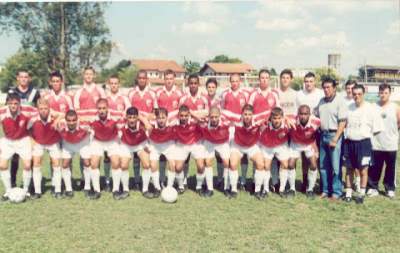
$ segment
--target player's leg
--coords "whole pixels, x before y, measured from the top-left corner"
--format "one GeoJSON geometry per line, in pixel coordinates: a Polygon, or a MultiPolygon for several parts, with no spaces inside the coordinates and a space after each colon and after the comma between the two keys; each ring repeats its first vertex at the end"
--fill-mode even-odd
{"type": "Polygon", "coordinates": [[[288,161],[288,179],[289,183],[290,191],[294,191],[295,193],[295,185],[296,173],[292,173],[295,172],[297,162],[298,158],[295,158],[291,157],[288,161]]]}
{"type": "Polygon", "coordinates": [[[159,166],[160,182],[161,186],[164,187],[166,182],[166,178],[168,178],[168,175],[165,175],[168,174],[169,172],[169,170],[167,171],[167,164],[168,164],[167,159],[164,155],[161,155],[157,160],[159,164],[159,166]]]}
{"type": "Polygon", "coordinates": [[[115,182],[118,183],[118,186],[114,185],[114,175],[113,176],[113,195],[114,199],[120,199],[121,194],[120,193],[120,182],[125,181],[121,184],[124,185],[125,183],[125,189],[128,193],[129,191],[129,165],[132,158],[132,154],[124,155],[121,154],[120,162],[120,166],[121,170],[120,169],[119,181],[117,177],[115,180],[115,182]],[[122,177],[124,177],[123,181],[122,178],[122,177]],[[127,187],[126,185],[127,183],[127,187]]]}
{"type": "MultiPolygon", "coordinates": [[[[370,197],[374,197],[379,195],[379,182],[384,164],[385,160],[384,157],[384,152],[380,151],[373,151],[372,153],[371,166],[369,170],[368,190],[367,195],[370,197]]],[[[386,170],[387,172],[387,167],[386,170]]]]}
{"type": "MultiPolygon", "coordinates": [[[[203,196],[202,186],[204,182],[206,176],[205,169],[205,164],[204,159],[199,158],[195,160],[196,164],[197,171],[196,174],[196,193],[200,195],[201,196],[203,196]]],[[[212,171],[211,172],[211,179],[212,177],[212,171]]],[[[212,170],[212,168],[210,169],[212,170]]]]}
{"type": "Polygon", "coordinates": [[[366,192],[366,188],[368,181],[368,166],[365,166],[355,170],[358,170],[358,174],[360,175],[360,190],[356,199],[356,203],[361,204],[365,201],[364,200],[366,192]]]}
{"type": "Polygon", "coordinates": [[[390,198],[394,198],[395,196],[396,182],[396,170],[395,172],[396,163],[397,151],[388,151],[386,152],[385,153],[385,161],[386,165],[384,178],[383,181],[384,186],[386,191],[386,195],[390,198]]]}
{"type": "Polygon", "coordinates": [[[250,159],[253,161],[255,168],[254,178],[255,188],[254,196],[258,199],[260,200],[262,199],[262,195],[261,188],[263,184],[265,176],[264,161],[263,156],[261,152],[257,152],[257,153],[251,156],[250,159]]]}
{"type": "Polygon", "coordinates": [[[19,156],[18,154],[14,154],[11,159],[10,164],[11,162],[10,166],[11,184],[12,187],[16,187],[16,182],[17,176],[19,165],[19,156]]]}
{"type": "Polygon", "coordinates": [[[228,173],[228,176],[231,188],[231,192],[226,191],[225,194],[226,196],[235,198],[236,196],[237,198],[237,187],[239,175],[238,173],[238,169],[242,156],[243,156],[241,152],[237,150],[231,150],[230,159],[230,169],[228,173]]]}
{"type": "Polygon", "coordinates": [[[2,155],[0,158],[0,174],[1,180],[3,184],[5,191],[6,192],[2,195],[2,199],[3,201],[8,200],[8,194],[12,187],[11,180],[11,174],[9,169],[8,168],[8,159],[4,159],[4,158],[2,155]]]}
{"type": "MultiPolygon", "coordinates": [[[[122,156],[123,156],[120,152],[121,156],[117,154],[119,153],[115,151],[114,152],[116,153],[113,153],[109,152],[110,162],[112,175],[113,185],[112,190],[114,199],[123,199],[122,195],[119,190],[122,179],[122,156]]],[[[128,194],[129,196],[129,191],[128,194]]]]}
{"type": "Polygon", "coordinates": [[[175,165],[175,175],[178,185],[178,192],[179,194],[183,194],[185,190],[184,185],[184,174],[183,169],[185,161],[186,160],[176,160],[174,161],[175,165]]]}
{"type": "MultiPolygon", "coordinates": [[[[31,182],[32,176],[32,160],[30,159],[24,159],[26,160],[22,160],[23,164],[23,188],[27,193],[28,197],[29,195],[29,187],[31,182]]],[[[23,157],[21,156],[20,156],[21,158],[23,157]]]]}
{"type": "Polygon", "coordinates": [[[41,187],[42,175],[41,171],[42,161],[42,156],[37,155],[39,154],[34,154],[34,156],[32,158],[33,164],[32,173],[34,189],[34,194],[32,195],[32,199],[36,199],[41,197],[42,192],[41,187]]]}
{"type": "Polygon", "coordinates": [[[99,169],[101,157],[97,154],[92,154],[90,160],[91,169],[90,170],[90,177],[92,184],[94,192],[93,193],[89,195],[90,199],[96,199],[100,198],[101,194],[100,193],[100,171],[99,169]]]}
{"type": "Polygon", "coordinates": [[[347,202],[351,202],[352,198],[352,185],[354,173],[354,169],[350,166],[352,165],[347,165],[346,168],[345,186],[345,196],[344,200],[347,202]]]}
{"type": "Polygon", "coordinates": [[[267,157],[263,157],[264,163],[264,169],[265,173],[263,183],[263,188],[262,196],[263,196],[267,197],[269,192],[269,188],[271,175],[272,159],[267,157]]]}
{"type": "Polygon", "coordinates": [[[140,190],[140,158],[137,153],[136,151],[133,156],[133,166],[134,176],[133,180],[134,182],[134,186],[133,186],[135,190],[140,190]]]}
{"type": "Polygon", "coordinates": [[[187,186],[188,188],[187,183],[189,170],[190,154],[189,155],[186,159],[184,164],[183,165],[183,169],[184,179],[183,184],[186,190],[187,186]]]}
{"type": "Polygon", "coordinates": [[[159,175],[159,171],[156,169],[152,169],[151,163],[150,160],[150,153],[143,149],[141,149],[141,150],[137,152],[143,167],[143,169],[145,169],[149,171],[151,180],[155,189],[155,190],[153,193],[153,197],[158,198],[160,195],[161,189],[159,175]]]}
{"type": "Polygon", "coordinates": [[[110,175],[111,161],[108,153],[106,152],[104,152],[103,161],[104,175],[105,183],[104,187],[104,191],[109,192],[111,191],[111,187],[110,182],[111,184],[110,175]]]}
{"type": "Polygon", "coordinates": [[[48,151],[50,159],[50,167],[53,171],[52,176],[52,182],[54,185],[55,194],[54,197],[58,198],[62,198],[61,187],[62,181],[61,160],[60,162],[61,156],[61,152],[60,145],[57,143],[50,146],[46,146],[46,150],[48,151]]]}
{"type": "Polygon", "coordinates": [[[294,186],[289,190],[288,194],[286,194],[285,190],[287,182],[289,181],[289,178],[291,180],[295,179],[295,171],[294,169],[290,171],[289,172],[288,164],[288,160],[279,160],[280,164],[280,171],[279,175],[280,179],[280,189],[279,189],[281,197],[294,196],[292,192],[296,190],[293,190],[294,186]],[[293,175],[294,173],[294,177],[293,175]]]}
{"type": "MultiPolygon", "coordinates": [[[[149,155],[146,151],[142,150],[140,150],[137,154],[143,167],[142,174],[142,193],[144,197],[149,198],[149,199],[154,197],[154,193],[150,191],[149,190],[149,185],[151,180],[153,180],[154,187],[157,184],[154,182],[155,178],[159,181],[159,176],[155,175],[152,178],[152,172],[150,166],[149,155]]],[[[158,188],[157,190],[159,193],[160,188],[159,183],[157,183],[158,188]]]]}
{"type": "Polygon", "coordinates": [[[244,190],[246,187],[247,178],[248,164],[248,158],[245,154],[241,159],[240,165],[241,167],[241,175],[239,179],[239,187],[244,190]]]}
{"type": "MultiPolygon", "coordinates": [[[[221,188],[224,181],[224,171],[226,167],[224,167],[223,160],[220,155],[219,152],[215,152],[216,163],[217,169],[217,186],[221,188]]],[[[227,169],[229,169],[228,167],[227,169]]]]}
{"type": "Polygon", "coordinates": [[[71,198],[73,197],[72,180],[71,168],[72,160],[72,155],[71,158],[66,158],[66,156],[64,154],[64,149],[62,152],[62,158],[61,162],[62,166],[61,175],[63,183],[64,181],[65,189],[65,193],[64,193],[66,197],[71,198]]]}
{"type": "Polygon", "coordinates": [[[308,184],[306,192],[307,197],[312,198],[314,198],[315,197],[314,192],[314,190],[318,174],[317,170],[318,164],[318,157],[315,155],[313,155],[308,158],[308,160],[309,168],[307,180],[308,180],[308,184]]]}

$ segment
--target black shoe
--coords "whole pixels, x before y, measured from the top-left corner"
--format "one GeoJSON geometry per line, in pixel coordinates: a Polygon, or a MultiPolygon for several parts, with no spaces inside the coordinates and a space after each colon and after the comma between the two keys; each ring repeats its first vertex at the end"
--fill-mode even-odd
{"type": "Polygon", "coordinates": [[[223,179],[217,179],[216,186],[217,189],[219,189],[223,190],[224,183],[223,179]]]}
{"type": "Polygon", "coordinates": [[[83,189],[84,195],[86,198],[90,198],[91,193],[90,190],[84,190],[83,189]]]}
{"type": "Polygon", "coordinates": [[[72,198],[74,196],[74,192],[72,191],[65,191],[64,195],[68,198],[72,198]]]}
{"type": "Polygon", "coordinates": [[[55,193],[54,194],[54,198],[59,199],[63,198],[63,196],[61,192],[57,192],[55,193]]]}
{"type": "Polygon", "coordinates": [[[306,197],[310,199],[314,199],[315,197],[315,195],[313,191],[307,191],[306,193],[306,197]]]}
{"type": "Polygon", "coordinates": [[[104,188],[103,191],[107,192],[111,192],[111,187],[110,183],[106,183],[104,188]]]}
{"type": "Polygon", "coordinates": [[[262,191],[261,194],[261,198],[265,199],[266,198],[270,195],[269,194],[267,191],[262,191]]]}
{"type": "Polygon", "coordinates": [[[355,199],[355,203],[358,204],[363,204],[364,202],[364,196],[357,196],[355,199]]]}
{"type": "Polygon", "coordinates": [[[55,194],[55,188],[53,187],[51,187],[51,194],[54,198],[55,196],[56,192],[55,194]]]}
{"type": "Polygon", "coordinates": [[[123,191],[120,195],[120,199],[123,200],[121,199],[125,199],[130,196],[129,192],[127,191],[123,191]]]}
{"type": "Polygon", "coordinates": [[[237,192],[233,192],[233,190],[230,194],[230,198],[237,198],[238,194],[237,192]]]}
{"type": "Polygon", "coordinates": [[[84,186],[85,184],[84,180],[80,180],[76,182],[76,186],[79,191],[84,190],[84,186]]]}
{"type": "Polygon", "coordinates": [[[185,191],[185,189],[183,188],[178,188],[177,191],[179,195],[180,193],[180,195],[184,193],[185,191]]]}
{"type": "Polygon", "coordinates": [[[212,190],[206,190],[203,194],[204,197],[212,197],[214,193],[213,192],[212,190]]]}
{"type": "Polygon", "coordinates": [[[230,197],[230,191],[226,189],[225,191],[224,189],[224,194],[226,197],[230,197]]]}
{"type": "Polygon", "coordinates": [[[142,193],[143,197],[148,198],[146,199],[150,199],[154,198],[154,197],[153,193],[152,193],[148,191],[142,193]]]}
{"type": "Polygon", "coordinates": [[[116,200],[120,200],[121,199],[121,195],[119,191],[115,191],[111,194],[113,195],[113,199],[116,200]]]}
{"type": "Polygon", "coordinates": [[[293,190],[289,190],[287,193],[287,196],[291,198],[294,198],[296,194],[297,193],[293,190]]]}
{"type": "Polygon", "coordinates": [[[140,183],[136,182],[135,184],[134,182],[133,189],[135,191],[140,191],[140,183]]]}
{"type": "Polygon", "coordinates": [[[95,192],[91,193],[89,198],[92,200],[96,200],[100,198],[101,197],[101,193],[99,192],[93,191],[95,192]]]}
{"type": "Polygon", "coordinates": [[[30,197],[32,200],[39,199],[41,198],[41,194],[39,193],[35,193],[30,197]]]}
{"type": "Polygon", "coordinates": [[[242,182],[241,181],[238,185],[238,190],[242,190],[240,191],[244,190],[245,192],[246,188],[246,185],[242,182]]]}
{"type": "Polygon", "coordinates": [[[282,198],[287,198],[287,194],[284,192],[279,192],[279,196],[282,198]]]}
{"type": "Polygon", "coordinates": [[[155,189],[153,193],[153,197],[155,198],[159,198],[161,193],[161,191],[157,189],[155,189]]]}
{"type": "Polygon", "coordinates": [[[203,190],[201,189],[196,189],[196,193],[201,197],[203,197],[203,190]]]}
{"type": "Polygon", "coordinates": [[[259,200],[263,199],[262,198],[261,195],[261,191],[256,192],[254,193],[254,197],[259,200]]]}
{"type": "Polygon", "coordinates": [[[350,203],[352,200],[352,198],[350,197],[346,197],[346,195],[343,199],[343,201],[348,202],[346,203],[350,203]]]}

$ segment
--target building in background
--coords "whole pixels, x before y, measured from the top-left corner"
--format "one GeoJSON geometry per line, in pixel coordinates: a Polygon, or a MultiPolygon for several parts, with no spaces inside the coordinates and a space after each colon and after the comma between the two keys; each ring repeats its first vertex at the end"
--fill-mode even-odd
{"type": "Polygon", "coordinates": [[[339,54],[328,54],[328,68],[334,69],[336,72],[336,73],[340,74],[341,62],[341,55],[339,54]]]}
{"type": "Polygon", "coordinates": [[[151,85],[162,85],[164,82],[164,72],[168,69],[173,70],[176,74],[176,84],[181,86],[184,82],[185,78],[185,72],[184,68],[175,61],[171,60],[157,59],[135,59],[137,60],[132,60],[132,64],[136,66],[137,68],[142,70],[146,70],[148,74],[148,78],[151,85]]]}

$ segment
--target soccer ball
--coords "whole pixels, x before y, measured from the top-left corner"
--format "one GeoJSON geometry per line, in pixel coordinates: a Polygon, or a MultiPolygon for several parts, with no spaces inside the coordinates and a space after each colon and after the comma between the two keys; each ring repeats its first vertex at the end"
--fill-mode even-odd
{"type": "Polygon", "coordinates": [[[25,201],[26,195],[26,191],[24,189],[17,187],[15,187],[11,189],[8,194],[8,199],[9,197],[10,202],[15,203],[20,203],[25,201]]]}
{"type": "Polygon", "coordinates": [[[175,188],[171,187],[167,187],[163,189],[161,193],[161,198],[163,202],[170,203],[175,203],[177,201],[178,195],[178,194],[175,188]]]}

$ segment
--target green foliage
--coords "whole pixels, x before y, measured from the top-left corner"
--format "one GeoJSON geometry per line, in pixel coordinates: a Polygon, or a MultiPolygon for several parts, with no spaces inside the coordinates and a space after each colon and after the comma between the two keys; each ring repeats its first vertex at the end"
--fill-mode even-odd
{"type": "Polygon", "coordinates": [[[0,87],[1,91],[5,92],[11,87],[16,86],[16,75],[18,70],[23,69],[28,70],[32,78],[32,84],[36,87],[47,87],[47,83],[48,73],[46,64],[41,55],[37,53],[32,52],[28,50],[20,50],[14,55],[7,59],[3,69],[0,73],[0,87]]]}
{"type": "Polygon", "coordinates": [[[121,85],[125,87],[131,87],[134,85],[136,77],[138,70],[136,66],[135,65],[131,65],[131,66],[121,69],[118,73],[120,80],[121,85]]]}
{"type": "Polygon", "coordinates": [[[222,54],[223,55],[218,55],[216,56],[212,59],[207,62],[220,63],[243,63],[241,62],[243,61],[238,58],[230,58],[226,55],[222,54]]]}
{"type": "Polygon", "coordinates": [[[197,73],[200,71],[201,67],[200,63],[197,62],[184,59],[184,62],[183,67],[184,67],[186,72],[188,75],[192,74],[197,73]]]}
{"type": "Polygon", "coordinates": [[[292,87],[293,89],[298,90],[302,89],[303,85],[303,78],[299,77],[294,77],[292,81],[292,87]]]}
{"type": "Polygon", "coordinates": [[[323,68],[319,68],[315,69],[316,81],[318,83],[319,83],[324,79],[328,77],[335,79],[338,83],[340,81],[340,77],[334,69],[325,67],[321,67],[323,68]]]}
{"type": "Polygon", "coordinates": [[[123,70],[131,65],[131,62],[128,60],[122,60],[114,66],[110,68],[104,68],[100,73],[97,78],[97,81],[102,82],[104,83],[107,79],[109,77],[112,75],[118,74],[123,70]]]}

